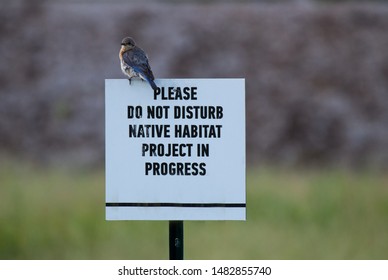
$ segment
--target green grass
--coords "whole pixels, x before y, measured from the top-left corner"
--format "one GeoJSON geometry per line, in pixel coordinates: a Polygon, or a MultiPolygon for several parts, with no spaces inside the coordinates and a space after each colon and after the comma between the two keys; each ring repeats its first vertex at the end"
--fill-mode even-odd
{"type": "MultiPolygon", "coordinates": [[[[274,168],[250,168],[247,174],[247,221],[207,221],[185,222],[185,259],[388,259],[388,175],[376,172],[355,172],[336,170],[326,171],[282,170],[274,168]]],[[[118,221],[105,221],[104,195],[105,191],[103,170],[74,170],[50,167],[37,167],[32,164],[0,161],[0,259],[168,259],[168,222],[118,221]]]]}

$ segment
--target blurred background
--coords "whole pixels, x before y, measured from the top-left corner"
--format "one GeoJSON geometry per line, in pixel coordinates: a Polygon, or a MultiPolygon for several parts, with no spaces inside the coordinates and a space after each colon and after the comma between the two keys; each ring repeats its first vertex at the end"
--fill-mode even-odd
{"type": "Polygon", "coordinates": [[[0,0],[0,259],[168,259],[168,222],[105,222],[104,209],[104,79],[123,78],[118,61],[118,52],[122,37],[132,36],[147,53],[156,78],[246,78],[247,160],[247,189],[248,209],[246,222],[185,222],[186,259],[388,259],[388,253],[388,112],[388,1],[315,0],[273,1],[123,1],[0,0]]]}

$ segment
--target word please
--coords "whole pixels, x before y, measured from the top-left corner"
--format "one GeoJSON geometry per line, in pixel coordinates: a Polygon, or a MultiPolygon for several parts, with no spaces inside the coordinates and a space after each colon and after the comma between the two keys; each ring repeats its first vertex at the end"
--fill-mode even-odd
{"type": "Polygon", "coordinates": [[[197,87],[167,87],[169,88],[161,87],[163,88],[158,87],[154,92],[154,100],[197,100],[197,87]]]}

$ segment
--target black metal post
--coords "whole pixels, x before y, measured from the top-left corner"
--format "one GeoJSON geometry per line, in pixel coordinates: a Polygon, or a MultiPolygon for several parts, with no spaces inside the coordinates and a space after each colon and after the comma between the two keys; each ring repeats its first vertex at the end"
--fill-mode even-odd
{"type": "Polygon", "coordinates": [[[169,256],[170,260],[183,260],[183,251],[184,247],[183,232],[183,221],[169,221],[169,256]]]}

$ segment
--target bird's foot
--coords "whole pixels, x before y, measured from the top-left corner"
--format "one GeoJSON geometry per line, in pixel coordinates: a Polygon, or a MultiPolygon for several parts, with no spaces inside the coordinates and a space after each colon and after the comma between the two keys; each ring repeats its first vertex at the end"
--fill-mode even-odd
{"type": "Polygon", "coordinates": [[[133,79],[129,78],[128,81],[129,81],[129,85],[131,85],[131,80],[133,79]]]}

